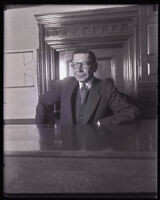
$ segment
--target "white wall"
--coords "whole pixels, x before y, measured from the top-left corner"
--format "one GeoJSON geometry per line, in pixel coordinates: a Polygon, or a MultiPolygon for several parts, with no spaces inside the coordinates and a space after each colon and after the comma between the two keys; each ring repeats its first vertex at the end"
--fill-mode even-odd
{"type": "Polygon", "coordinates": [[[35,49],[32,51],[20,52],[5,54],[4,55],[4,99],[3,97],[4,103],[4,119],[33,119],[35,116],[36,106],[38,102],[38,97],[37,76],[37,70],[36,66],[37,66],[36,62],[37,58],[35,49]]]}

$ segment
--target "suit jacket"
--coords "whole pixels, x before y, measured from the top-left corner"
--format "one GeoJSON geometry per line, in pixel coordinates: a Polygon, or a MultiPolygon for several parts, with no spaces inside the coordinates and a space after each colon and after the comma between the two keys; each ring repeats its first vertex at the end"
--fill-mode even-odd
{"type": "MultiPolygon", "coordinates": [[[[138,115],[139,117],[139,111],[136,106],[129,104],[125,100],[121,95],[116,88],[113,83],[112,83],[106,79],[102,80],[95,78],[94,79],[92,84],[92,88],[89,93],[91,101],[87,103],[86,112],[86,116],[84,124],[95,124],[99,120],[102,125],[112,125],[135,120],[138,115]]],[[[60,124],[75,124],[75,104],[76,90],[79,85],[78,81],[73,77],[68,77],[58,82],[56,87],[44,94],[39,97],[39,101],[36,110],[36,124],[46,124],[48,120],[47,121],[48,114],[53,108],[53,104],[60,101],[61,110],[60,119],[60,124]]]]}

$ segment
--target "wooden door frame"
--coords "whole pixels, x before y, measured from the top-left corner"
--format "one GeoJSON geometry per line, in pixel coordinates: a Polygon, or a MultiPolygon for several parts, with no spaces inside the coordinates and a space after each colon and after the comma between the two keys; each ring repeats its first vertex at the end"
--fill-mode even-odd
{"type": "Polygon", "coordinates": [[[132,96],[137,96],[137,80],[139,76],[139,68],[137,56],[139,52],[138,45],[138,24],[139,8],[136,6],[131,6],[124,8],[118,8],[102,9],[89,11],[83,11],[64,13],[59,13],[40,15],[35,16],[39,26],[39,31],[40,55],[39,62],[40,84],[39,88],[40,94],[45,93],[48,89],[48,84],[49,80],[54,79],[59,79],[58,72],[59,72],[58,61],[59,51],[73,50],[76,48],[85,47],[89,48],[118,47],[124,47],[124,52],[126,51],[128,55],[126,58],[127,65],[124,64],[124,70],[128,70],[128,73],[124,73],[124,81],[126,85],[126,93],[132,96]]]}

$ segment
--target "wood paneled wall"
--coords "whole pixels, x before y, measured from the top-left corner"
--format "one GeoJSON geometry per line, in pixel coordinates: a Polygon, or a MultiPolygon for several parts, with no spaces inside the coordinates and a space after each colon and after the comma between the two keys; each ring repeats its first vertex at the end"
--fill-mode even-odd
{"type": "Polygon", "coordinates": [[[139,27],[139,43],[140,53],[139,62],[140,68],[138,83],[138,93],[139,105],[141,109],[142,115],[145,117],[157,117],[157,91],[158,59],[158,14],[157,5],[156,5],[150,4],[152,5],[146,5],[140,6],[139,27]]]}

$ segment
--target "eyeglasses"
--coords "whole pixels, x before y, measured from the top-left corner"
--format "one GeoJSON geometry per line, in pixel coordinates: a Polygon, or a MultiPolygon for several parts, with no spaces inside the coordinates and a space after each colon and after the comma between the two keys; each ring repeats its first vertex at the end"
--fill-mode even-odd
{"type": "Polygon", "coordinates": [[[75,69],[79,69],[79,68],[81,65],[83,69],[89,69],[90,65],[89,63],[83,62],[81,63],[80,61],[79,63],[77,62],[74,63],[74,61],[71,65],[72,68],[75,69]]]}

